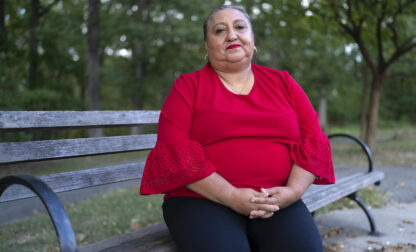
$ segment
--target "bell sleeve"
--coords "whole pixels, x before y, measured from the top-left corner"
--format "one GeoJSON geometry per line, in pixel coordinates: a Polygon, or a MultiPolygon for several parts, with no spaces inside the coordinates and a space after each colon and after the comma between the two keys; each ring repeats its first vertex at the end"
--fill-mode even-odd
{"type": "Polygon", "coordinates": [[[192,121],[195,86],[189,79],[181,75],[175,83],[164,104],[161,110],[158,127],[158,136],[156,144],[147,157],[140,188],[140,193],[144,195],[165,193],[205,178],[215,171],[214,165],[206,158],[203,148],[200,143],[194,140],[190,139],[190,132],[192,121]]]}
{"type": "Polygon", "coordinates": [[[330,145],[328,137],[322,132],[319,124],[318,115],[313,108],[308,98],[303,90],[289,74],[285,71],[286,81],[289,87],[290,99],[292,106],[297,114],[300,131],[300,139],[289,144],[290,156],[294,163],[306,170],[314,174],[316,177],[314,184],[330,184],[335,183],[335,179],[330,145]]]}

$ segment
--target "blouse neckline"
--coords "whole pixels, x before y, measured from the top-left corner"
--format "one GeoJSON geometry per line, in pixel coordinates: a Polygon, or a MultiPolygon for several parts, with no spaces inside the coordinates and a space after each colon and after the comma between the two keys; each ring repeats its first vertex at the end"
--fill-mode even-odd
{"type": "Polygon", "coordinates": [[[251,65],[251,69],[253,73],[254,82],[249,93],[247,94],[239,94],[235,93],[228,89],[219,77],[210,64],[210,67],[214,74],[216,83],[217,84],[224,90],[232,95],[239,97],[247,97],[251,96],[253,92],[257,85],[256,76],[254,72],[253,65],[252,63],[251,65]]]}

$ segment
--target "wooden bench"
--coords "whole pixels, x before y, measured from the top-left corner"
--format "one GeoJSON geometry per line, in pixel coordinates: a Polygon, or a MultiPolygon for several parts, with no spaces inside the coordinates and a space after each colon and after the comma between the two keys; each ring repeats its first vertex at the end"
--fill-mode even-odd
{"type": "MultiPolygon", "coordinates": [[[[0,202],[39,196],[48,211],[56,230],[62,251],[176,251],[165,224],[161,223],[137,230],[78,248],[70,220],[55,193],[74,190],[101,185],[131,180],[140,180],[144,166],[144,161],[53,174],[36,177],[24,175],[8,176],[0,180],[0,202]],[[6,190],[12,184],[20,184],[26,187],[11,187],[6,190]]],[[[149,150],[154,147],[156,140],[156,134],[147,134],[70,139],[61,139],[15,142],[0,142],[0,164],[23,163],[38,161],[136,151],[149,150]]],[[[153,125],[157,124],[160,111],[9,111],[0,111],[0,134],[8,134],[8,132],[42,130],[78,129],[153,125]]],[[[368,158],[369,170],[357,173],[337,180],[337,184],[324,186],[311,186],[303,198],[308,208],[312,212],[341,198],[348,197],[357,202],[364,211],[368,218],[372,235],[378,233],[373,219],[367,207],[357,197],[358,190],[379,182],[383,179],[384,175],[381,171],[373,171],[373,162],[371,153],[365,144],[355,137],[344,134],[330,135],[330,138],[346,137],[358,143],[368,158]]]]}

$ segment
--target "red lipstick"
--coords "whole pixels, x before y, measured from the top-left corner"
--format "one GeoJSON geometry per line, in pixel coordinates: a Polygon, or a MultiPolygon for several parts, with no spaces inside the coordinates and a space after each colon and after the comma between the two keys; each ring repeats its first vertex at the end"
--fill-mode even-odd
{"type": "Polygon", "coordinates": [[[229,46],[225,49],[232,49],[240,47],[240,45],[236,44],[234,44],[229,46]]]}

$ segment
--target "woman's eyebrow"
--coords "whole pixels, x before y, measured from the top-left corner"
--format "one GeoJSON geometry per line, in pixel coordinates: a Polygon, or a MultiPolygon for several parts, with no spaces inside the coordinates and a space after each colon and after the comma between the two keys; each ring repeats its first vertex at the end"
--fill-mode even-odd
{"type": "Polygon", "coordinates": [[[214,24],[214,25],[212,29],[215,29],[216,26],[221,25],[226,25],[225,22],[221,22],[214,24]]]}
{"type": "Polygon", "coordinates": [[[247,22],[243,19],[238,19],[236,20],[232,23],[242,22],[246,23],[247,22]]]}
{"type": "MultiPolygon", "coordinates": [[[[242,22],[246,23],[247,22],[243,19],[237,19],[233,21],[233,24],[240,22],[242,22]]],[[[215,24],[214,24],[213,28],[214,30],[216,26],[221,25],[226,25],[226,23],[224,22],[220,22],[215,24]]]]}

